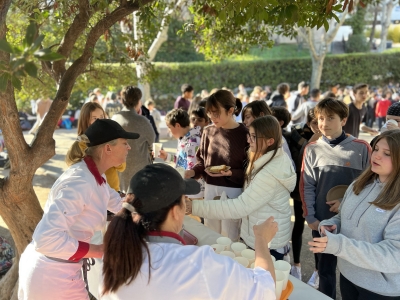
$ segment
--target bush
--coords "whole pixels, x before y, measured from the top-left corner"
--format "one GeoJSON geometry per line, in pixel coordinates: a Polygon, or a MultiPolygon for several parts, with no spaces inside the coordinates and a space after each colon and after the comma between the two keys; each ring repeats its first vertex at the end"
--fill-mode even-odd
{"type": "Polygon", "coordinates": [[[369,51],[369,47],[366,40],[365,36],[361,34],[354,34],[350,35],[348,40],[346,43],[346,52],[349,53],[365,52],[369,51]]]}
{"type": "Polygon", "coordinates": [[[400,43],[400,26],[398,25],[392,25],[389,27],[387,39],[393,41],[393,43],[400,43]]]}

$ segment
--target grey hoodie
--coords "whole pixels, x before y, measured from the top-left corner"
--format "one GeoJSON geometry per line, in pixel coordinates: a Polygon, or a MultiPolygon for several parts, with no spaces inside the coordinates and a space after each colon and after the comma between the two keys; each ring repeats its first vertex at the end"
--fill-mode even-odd
{"type": "Polygon", "coordinates": [[[391,297],[400,296],[400,204],[391,210],[383,210],[369,203],[376,199],[384,185],[377,180],[364,188],[358,196],[353,193],[353,183],[348,188],[341,204],[339,214],[330,219],[321,222],[319,226],[336,224],[337,228],[333,233],[327,232],[328,242],[324,253],[332,254],[338,257],[338,267],[343,276],[356,285],[377,294],[391,297]]]}

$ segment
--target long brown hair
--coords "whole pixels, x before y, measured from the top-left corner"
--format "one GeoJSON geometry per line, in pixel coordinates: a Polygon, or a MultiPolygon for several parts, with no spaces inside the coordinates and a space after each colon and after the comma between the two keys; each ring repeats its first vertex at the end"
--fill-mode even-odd
{"type": "Polygon", "coordinates": [[[261,170],[275,157],[278,150],[281,145],[282,135],[281,128],[278,121],[275,117],[271,116],[266,116],[255,119],[250,126],[254,129],[256,137],[256,150],[254,153],[249,150],[248,152],[249,162],[248,167],[246,171],[245,180],[248,185],[255,176],[261,170]],[[271,158],[263,165],[257,170],[253,170],[255,161],[263,155],[271,151],[273,151],[271,158]],[[266,140],[272,138],[274,139],[274,143],[268,147],[263,151],[261,150],[266,140]]]}
{"type": "Polygon", "coordinates": [[[150,281],[151,264],[150,253],[146,240],[147,231],[161,231],[161,226],[165,221],[171,208],[177,205],[182,205],[182,195],[171,204],[154,212],[146,213],[140,212],[143,205],[141,200],[137,198],[132,194],[128,194],[126,201],[134,207],[138,214],[132,214],[128,209],[124,208],[113,217],[104,236],[104,246],[103,267],[104,287],[101,295],[111,292],[116,292],[122,285],[129,284],[136,278],[139,273],[144,260],[144,254],[147,254],[149,262],[149,276],[148,280],[150,281]]]}
{"type": "MultiPolygon", "coordinates": [[[[77,132],[78,136],[82,136],[90,125],[90,119],[91,113],[97,109],[101,109],[105,118],[105,113],[102,107],[99,103],[95,102],[88,102],[82,106],[80,114],[78,121],[78,127],[77,132]]],[[[71,146],[68,151],[66,155],[65,160],[68,167],[82,160],[86,153],[79,147],[79,142],[75,141],[71,146]]]]}
{"type": "Polygon", "coordinates": [[[220,113],[220,106],[224,108],[227,112],[230,108],[234,107],[234,113],[237,117],[239,115],[242,109],[242,104],[240,100],[241,99],[235,98],[235,97],[230,91],[224,90],[219,90],[214,93],[208,97],[206,99],[206,111],[207,113],[214,109],[220,113]]]}
{"type": "Polygon", "coordinates": [[[253,101],[245,106],[243,109],[242,114],[242,121],[244,122],[246,111],[249,111],[253,117],[253,118],[257,118],[261,116],[261,112],[262,113],[264,114],[262,116],[272,115],[272,112],[268,105],[267,105],[265,101],[253,101]]]}
{"type": "MultiPolygon", "coordinates": [[[[400,196],[400,159],[399,155],[400,149],[400,130],[390,130],[383,133],[377,137],[373,144],[373,152],[376,145],[380,140],[385,139],[388,144],[390,151],[390,155],[393,167],[393,169],[386,182],[381,192],[375,200],[370,203],[382,209],[391,210],[400,203],[399,194],[400,196]]],[[[379,177],[378,175],[371,170],[371,163],[366,169],[356,180],[353,186],[353,192],[358,196],[365,187],[379,177]]]]}

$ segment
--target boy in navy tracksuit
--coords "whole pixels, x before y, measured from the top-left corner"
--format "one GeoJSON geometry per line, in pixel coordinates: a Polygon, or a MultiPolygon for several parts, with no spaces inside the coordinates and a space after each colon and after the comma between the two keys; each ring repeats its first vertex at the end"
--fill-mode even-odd
{"type": "MultiPolygon", "coordinates": [[[[338,211],[341,199],[337,199],[327,202],[326,197],[329,190],[338,185],[350,185],[353,180],[360,175],[369,162],[369,158],[371,150],[369,144],[350,135],[346,135],[342,128],[345,125],[349,112],[348,106],[342,102],[331,98],[327,98],[319,102],[314,112],[318,120],[318,126],[320,131],[323,135],[320,139],[307,145],[304,152],[300,182],[300,193],[303,205],[303,214],[309,226],[312,230],[313,237],[319,237],[318,228],[320,221],[333,217],[338,211]]],[[[318,263],[319,289],[321,292],[334,299],[336,298],[336,256],[329,254],[317,254],[318,263]]]]}

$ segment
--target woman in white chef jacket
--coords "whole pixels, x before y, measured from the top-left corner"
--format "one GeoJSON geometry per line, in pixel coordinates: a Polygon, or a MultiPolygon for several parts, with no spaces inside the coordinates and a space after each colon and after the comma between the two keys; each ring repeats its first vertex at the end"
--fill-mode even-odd
{"type": "Polygon", "coordinates": [[[100,231],[106,223],[107,211],[118,212],[122,207],[122,201],[120,195],[107,184],[103,174],[108,168],[124,163],[130,148],[126,139],[136,139],[140,136],[135,133],[126,132],[116,121],[98,119],[79,138],[83,149],[87,147],[83,158],[64,172],[52,187],[44,209],[44,215],[34,231],[33,239],[21,256],[19,267],[19,284],[18,299],[23,300],[32,300],[89,299],[81,271],[83,258],[101,258],[103,254],[103,246],[89,243],[95,231],[100,231]]]}
{"type": "Polygon", "coordinates": [[[256,252],[255,269],[248,269],[228,257],[216,254],[210,246],[184,246],[184,241],[178,233],[181,231],[186,210],[185,195],[198,193],[201,186],[193,179],[183,179],[178,171],[165,164],[155,164],[147,166],[132,177],[127,195],[122,210],[111,220],[104,238],[103,279],[99,287],[100,299],[110,300],[139,298],[143,300],[164,299],[186,300],[193,299],[275,299],[274,268],[267,244],[274,236],[277,230],[277,224],[272,217],[262,224],[254,227],[256,239],[256,252]]]}

